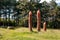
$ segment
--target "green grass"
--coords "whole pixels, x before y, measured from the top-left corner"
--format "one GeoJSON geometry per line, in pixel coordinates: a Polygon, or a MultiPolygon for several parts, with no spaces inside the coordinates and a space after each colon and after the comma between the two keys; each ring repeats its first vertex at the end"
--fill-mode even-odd
{"type": "Polygon", "coordinates": [[[28,28],[17,28],[13,30],[8,29],[0,28],[0,40],[60,40],[60,30],[54,29],[47,29],[47,31],[45,33],[42,29],[40,32],[37,32],[35,28],[33,28],[34,31],[33,32],[29,32],[28,28]]]}

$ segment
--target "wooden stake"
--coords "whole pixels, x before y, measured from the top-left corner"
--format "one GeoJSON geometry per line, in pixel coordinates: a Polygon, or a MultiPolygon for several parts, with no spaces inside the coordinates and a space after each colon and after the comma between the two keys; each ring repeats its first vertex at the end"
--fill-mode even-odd
{"type": "Polygon", "coordinates": [[[40,10],[38,10],[37,13],[37,31],[39,32],[40,31],[41,23],[41,17],[40,10]]]}
{"type": "Polygon", "coordinates": [[[28,23],[29,29],[31,32],[32,30],[32,12],[30,10],[29,15],[28,23]]]}
{"type": "Polygon", "coordinates": [[[43,25],[43,30],[46,31],[46,22],[44,22],[43,25]]]}

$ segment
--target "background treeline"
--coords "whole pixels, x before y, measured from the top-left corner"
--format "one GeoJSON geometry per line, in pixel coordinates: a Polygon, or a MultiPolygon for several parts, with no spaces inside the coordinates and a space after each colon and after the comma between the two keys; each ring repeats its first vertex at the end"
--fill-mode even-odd
{"type": "Polygon", "coordinates": [[[46,21],[47,22],[47,26],[48,28],[60,28],[60,6],[59,5],[57,5],[57,3],[55,2],[55,0],[50,1],[50,3],[48,3],[45,1],[41,3],[39,3],[40,2],[40,0],[37,0],[37,1],[32,1],[32,0],[28,1],[28,0],[23,0],[22,2],[21,0],[17,1],[16,0],[2,0],[0,1],[0,26],[4,25],[4,26],[22,26],[23,27],[24,26],[24,27],[28,27],[28,13],[29,13],[29,11],[32,11],[33,14],[33,27],[36,27],[36,24],[37,24],[36,15],[38,9],[40,9],[41,12],[41,27],[42,27],[44,21],[45,22],[46,21]],[[4,15],[3,17],[5,17],[5,18],[1,18],[2,15],[4,15]],[[10,11],[13,10],[13,11],[10,11]],[[11,14],[13,14],[11,15],[11,14]],[[7,15],[9,15],[7,16],[7,15]],[[12,16],[12,17],[11,17],[12,16]]]}

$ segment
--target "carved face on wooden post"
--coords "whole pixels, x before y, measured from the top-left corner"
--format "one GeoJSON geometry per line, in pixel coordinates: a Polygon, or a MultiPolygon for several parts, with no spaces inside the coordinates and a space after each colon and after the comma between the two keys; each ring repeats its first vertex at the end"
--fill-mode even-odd
{"type": "Polygon", "coordinates": [[[40,10],[38,10],[37,13],[37,31],[39,32],[40,31],[41,23],[41,17],[40,10]]]}
{"type": "Polygon", "coordinates": [[[28,22],[29,30],[32,31],[32,12],[30,10],[29,15],[28,22]]]}

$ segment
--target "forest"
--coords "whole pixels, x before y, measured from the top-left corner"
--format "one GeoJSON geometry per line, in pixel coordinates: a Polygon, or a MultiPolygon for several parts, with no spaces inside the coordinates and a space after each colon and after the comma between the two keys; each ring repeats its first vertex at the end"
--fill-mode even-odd
{"type": "Polygon", "coordinates": [[[6,27],[10,26],[14,27],[12,26],[17,27],[17,26],[22,27],[28,27],[28,17],[29,11],[32,11],[33,15],[33,27],[36,27],[37,22],[36,19],[36,15],[38,8],[40,10],[41,14],[41,28],[43,23],[43,22],[47,22],[47,28],[54,28],[59,29],[60,27],[60,5],[58,5],[55,1],[55,0],[50,1],[50,3],[49,3],[45,1],[41,3],[39,2],[42,0],[29,0],[31,1],[27,0],[0,0],[0,27],[4,27],[2,26],[6,27]]]}

